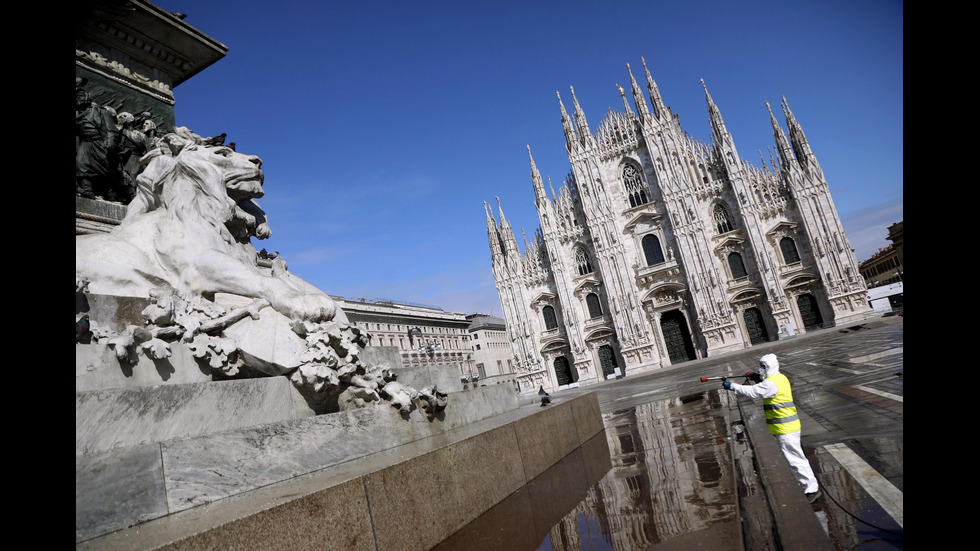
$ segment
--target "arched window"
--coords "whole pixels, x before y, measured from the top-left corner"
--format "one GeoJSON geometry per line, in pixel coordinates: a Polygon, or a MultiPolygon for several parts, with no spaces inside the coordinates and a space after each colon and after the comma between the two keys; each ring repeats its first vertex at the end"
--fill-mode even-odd
{"type": "Polygon", "coordinates": [[[554,308],[551,306],[545,306],[543,309],[543,316],[545,324],[546,329],[548,330],[557,328],[558,326],[557,320],[554,308]]]}
{"type": "Polygon", "coordinates": [[[650,266],[666,262],[664,256],[660,242],[657,236],[652,234],[648,234],[642,238],[642,246],[647,265],[650,266]]]}
{"type": "Polygon", "coordinates": [[[713,216],[719,234],[721,234],[733,231],[734,227],[731,221],[731,217],[723,204],[718,204],[714,207],[713,216]]]}
{"type": "Polygon", "coordinates": [[[648,201],[641,175],[639,170],[633,164],[626,164],[622,171],[622,177],[628,197],[629,203],[631,208],[647,203],[648,201]]]}
{"type": "Polygon", "coordinates": [[[597,318],[602,316],[602,310],[599,298],[596,293],[589,293],[586,297],[586,301],[589,313],[589,318],[597,318]]]}
{"type": "Polygon", "coordinates": [[[800,262],[800,259],[797,248],[793,239],[789,237],[784,237],[780,242],[780,246],[784,261],[787,265],[800,262]]]}
{"type": "Polygon", "coordinates": [[[732,278],[736,280],[746,278],[747,274],[741,255],[736,252],[734,252],[728,255],[728,261],[731,272],[732,278]]]}
{"type": "Polygon", "coordinates": [[[581,247],[576,248],[576,264],[578,269],[579,276],[588,274],[594,271],[590,261],[588,253],[581,247]]]}

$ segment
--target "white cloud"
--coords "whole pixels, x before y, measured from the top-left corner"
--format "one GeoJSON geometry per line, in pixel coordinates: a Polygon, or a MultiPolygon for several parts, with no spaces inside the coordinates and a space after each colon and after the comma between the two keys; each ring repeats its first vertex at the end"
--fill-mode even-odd
{"type": "Polygon", "coordinates": [[[903,200],[901,199],[841,214],[841,220],[843,224],[849,241],[859,262],[869,259],[875,252],[892,244],[887,238],[889,226],[903,220],[903,200]]]}

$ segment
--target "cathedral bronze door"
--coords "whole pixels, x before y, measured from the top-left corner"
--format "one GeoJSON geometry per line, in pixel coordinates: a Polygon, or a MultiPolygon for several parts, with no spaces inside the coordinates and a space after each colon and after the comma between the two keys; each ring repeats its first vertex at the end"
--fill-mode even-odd
{"type": "Polygon", "coordinates": [[[598,350],[598,354],[601,368],[604,377],[606,376],[615,374],[615,369],[617,366],[614,352],[609,345],[603,345],[598,350]]]}
{"type": "Polygon", "coordinates": [[[802,321],[806,330],[819,328],[822,323],[822,320],[816,300],[811,294],[804,294],[797,297],[797,303],[802,321]]]}
{"type": "Polygon", "coordinates": [[[758,308],[749,308],[744,311],[743,316],[747,332],[749,336],[752,345],[768,342],[769,338],[763,317],[758,308]]]}
{"type": "Polygon", "coordinates": [[[567,385],[573,382],[572,379],[571,369],[568,360],[564,357],[559,357],[554,360],[554,369],[557,380],[559,386],[567,385]]]}
{"type": "Polygon", "coordinates": [[[660,324],[666,346],[671,363],[674,364],[695,359],[696,357],[689,330],[685,319],[682,313],[678,310],[672,310],[662,315],[660,324]]]}

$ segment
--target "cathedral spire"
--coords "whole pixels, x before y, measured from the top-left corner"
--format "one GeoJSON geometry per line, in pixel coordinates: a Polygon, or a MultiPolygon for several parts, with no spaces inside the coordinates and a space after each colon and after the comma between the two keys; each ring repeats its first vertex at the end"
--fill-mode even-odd
{"type": "Polygon", "coordinates": [[[774,173],[780,172],[780,168],[776,158],[775,158],[773,154],[772,149],[767,147],[767,150],[769,154],[769,162],[771,166],[774,173]]]}
{"type": "Polygon", "coordinates": [[[728,135],[727,129],[718,108],[715,104],[709,92],[703,79],[700,80],[704,89],[709,111],[710,120],[716,143],[720,145],[725,142],[728,135]]]}
{"type": "Polygon", "coordinates": [[[636,108],[642,122],[645,122],[649,120],[650,116],[645,99],[632,73],[631,68],[629,63],[627,63],[627,67],[631,84],[631,90],[636,108]]]}
{"type": "Polygon", "coordinates": [[[789,107],[785,95],[782,98],[782,107],[789,131],[789,140],[799,162],[805,166],[810,166],[820,169],[818,164],[800,124],[798,123],[789,107]]]}
{"type": "Polygon", "coordinates": [[[791,146],[777,120],[773,114],[769,102],[766,102],[766,107],[769,112],[777,151],[779,155],[779,159],[781,168],[785,169],[793,165],[794,158],[791,146]]]}
{"type": "Polygon", "coordinates": [[[492,210],[485,200],[484,203],[487,225],[487,230],[489,245],[491,249],[492,258],[495,262],[502,253],[502,249],[500,236],[497,225],[492,213],[492,210]]]}
{"type": "Polygon", "coordinates": [[[499,196],[495,196],[497,203],[500,220],[500,225],[501,231],[510,226],[506,220],[503,212],[499,196]]]}
{"type": "Polygon", "coordinates": [[[646,65],[645,59],[641,57],[641,61],[644,66],[645,76],[647,80],[647,87],[653,107],[655,116],[659,119],[663,119],[666,115],[667,111],[660,94],[659,90],[646,65]]]}
{"type": "Polygon", "coordinates": [[[500,221],[501,240],[503,244],[505,253],[509,256],[513,253],[517,257],[519,252],[517,242],[510,224],[505,217],[500,202],[499,196],[496,196],[500,221]]]}
{"type": "Polygon", "coordinates": [[[560,96],[560,92],[556,91],[558,97],[561,113],[561,119],[566,139],[566,145],[570,152],[573,143],[574,144],[578,140],[570,117],[567,113],[560,96]]]}
{"type": "Polygon", "coordinates": [[[532,183],[535,191],[536,198],[536,202],[546,201],[547,199],[541,176],[537,168],[530,149],[529,144],[527,147],[530,162],[532,183]]]}
{"type": "Polygon", "coordinates": [[[574,88],[570,86],[574,107],[574,112],[577,125],[578,134],[584,139],[587,136],[591,136],[591,132],[588,125],[585,114],[580,105],[574,93],[574,88]]]}

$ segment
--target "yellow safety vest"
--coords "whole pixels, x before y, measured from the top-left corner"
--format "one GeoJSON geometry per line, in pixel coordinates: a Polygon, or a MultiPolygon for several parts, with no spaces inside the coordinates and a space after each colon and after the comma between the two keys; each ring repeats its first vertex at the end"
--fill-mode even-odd
{"type": "Polygon", "coordinates": [[[793,400],[790,382],[785,375],[778,373],[766,378],[777,385],[777,393],[774,397],[764,399],[764,410],[770,432],[775,435],[791,433],[801,430],[801,423],[793,400]]]}

